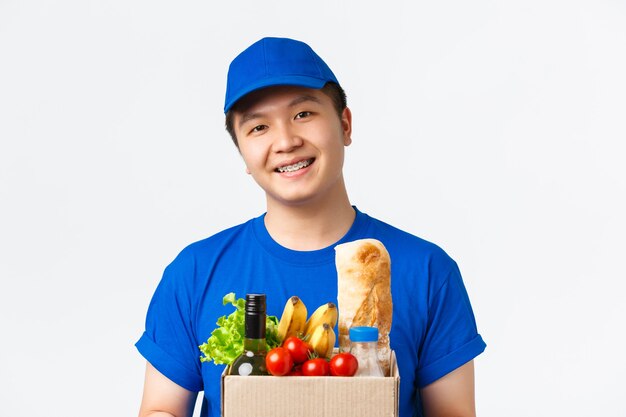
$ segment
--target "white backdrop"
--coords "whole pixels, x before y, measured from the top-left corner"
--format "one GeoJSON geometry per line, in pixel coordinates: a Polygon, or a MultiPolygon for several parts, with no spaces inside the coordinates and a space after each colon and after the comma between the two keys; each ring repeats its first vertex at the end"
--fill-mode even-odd
{"type": "Polygon", "coordinates": [[[345,172],[352,202],[364,211],[442,246],[460,265],[487,349],[476,361],[477,407],[480,417],[625,416],[625,268],[621,260],[625,248],[626,178],[624,141],[626,137],[626,3],[618,0],[559,0],[397,2],[321,1],[316,2],[64,0],[56,2],[0,0],[0,414],[4,416],[136,416],[142,390],[144,362],[133,345],[142,332],[147,305],[164,268],[185,245],[263,212],[264,200],[223,128],[222,108],[227,64],[236,53],[262,36],[288,36],[306,41],[329,63],[346,89],[354,116],[354,142],[347,152],[345,172]]]}

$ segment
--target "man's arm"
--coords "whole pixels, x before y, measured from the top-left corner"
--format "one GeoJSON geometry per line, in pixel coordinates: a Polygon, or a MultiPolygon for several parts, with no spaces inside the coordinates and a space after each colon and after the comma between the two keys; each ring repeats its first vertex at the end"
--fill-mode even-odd
{"type": "Polygon", "coordinates": [[[138,417],[191,417],[193,413],[197,393],[185,389],[173,382],[157,370],[147,361],[145,377],[143,397],[138,417]]]}
{"type": "Polygon", "coordinates": [[[474,368],[473,360],[472,360],[446,375],[421,389],[421,394],[424,412],[426,417],[475,417],[474,368]]]}

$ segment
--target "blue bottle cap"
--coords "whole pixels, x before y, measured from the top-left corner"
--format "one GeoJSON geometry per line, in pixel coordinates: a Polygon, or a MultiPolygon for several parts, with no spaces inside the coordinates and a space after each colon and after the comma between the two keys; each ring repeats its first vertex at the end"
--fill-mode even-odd
{"type": "Polygon", "coordinates": [[[350,328],[349,333],[351,342],[378,342],[378,328],[374,327],[364,326],[359,327],[354,327],[350,328]]]}

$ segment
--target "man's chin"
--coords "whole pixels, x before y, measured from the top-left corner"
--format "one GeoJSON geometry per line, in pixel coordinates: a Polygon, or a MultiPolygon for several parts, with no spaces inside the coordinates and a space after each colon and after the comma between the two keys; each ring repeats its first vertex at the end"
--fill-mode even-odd
{"type": "Polygon", "coordinates": [[[267,196],[268,208],[271,206],[279,206],[287,208],[301,208],[314,203],[315,199],[313,193],[308,193],[302,192],[305,190],[297,190],[291,193],[283,193],[279,195],[274,194],[266,193],[267,196]]]}

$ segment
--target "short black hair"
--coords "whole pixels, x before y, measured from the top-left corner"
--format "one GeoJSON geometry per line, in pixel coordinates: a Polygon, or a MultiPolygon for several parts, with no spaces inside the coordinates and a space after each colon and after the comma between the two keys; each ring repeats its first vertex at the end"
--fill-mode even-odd
{"type": "MultiPolygon", "coordinates": [[[[344,90],[339,84],[332,82],[327,82],[320,91],[330,97],[332,101],[339,118],[341,118],[344,110],[347,106],[347,98],[344,90]]],[[[225,115],[225,127],[236,147],[239,148],[233,124],[234,120],[234,112],[236,111],[238,103],[235,103],[225,115]]]]}

